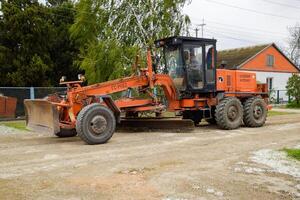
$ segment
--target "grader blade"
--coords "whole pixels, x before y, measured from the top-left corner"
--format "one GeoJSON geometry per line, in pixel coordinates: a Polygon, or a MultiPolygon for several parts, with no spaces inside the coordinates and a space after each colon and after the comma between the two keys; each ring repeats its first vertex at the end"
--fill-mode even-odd
{"type": "Polygon", "coordinates": [[[56,105],[54,105],[50,102],[46,100],[24,100],[25,109],[26,117],[26,124],[28,129],[38,132],[46,133],[51,134],[55,134],[59,132],[60,131],[59,120],[59,114],[56,105]]]}
{"type": "Polygon", "coordinates": [[[194,129],[194,125],[193,121],[188,119],[172,118],[163,118],[159,119],[155,118],[136,118],[128,119],[130,118],[126,119],[121,119],[121,123],[119,124],[118,125],[118,129],[121,130],[123,129],[128,130],[134,130],[138,131],[151,130],[177,131],[181,130],[190,131],[194,129]]]}

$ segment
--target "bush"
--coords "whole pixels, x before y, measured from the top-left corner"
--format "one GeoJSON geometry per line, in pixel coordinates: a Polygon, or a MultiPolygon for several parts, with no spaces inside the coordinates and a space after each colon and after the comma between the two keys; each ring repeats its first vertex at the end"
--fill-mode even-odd
{"type": "Polygon", "coordinates": [[[291,101],[293,102],[289,102],[286,107],[287,108],[300,108],[300,104],[296,104],[298,103],[295,101],[291,101]]]}
{"type": "Polygon", "coordinates": [[[292,96],[293,102],[297,105],[299,105],[300,103],[300,76],[297,74],[293,74],[288,80],[286,87],[287,91],[287,96],[288,94],[291,98],[292,96]]]}

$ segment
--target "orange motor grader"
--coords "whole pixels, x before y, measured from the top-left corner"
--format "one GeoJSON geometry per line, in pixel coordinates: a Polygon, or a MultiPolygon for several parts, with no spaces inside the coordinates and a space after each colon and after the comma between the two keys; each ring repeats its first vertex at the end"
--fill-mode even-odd
{"type": "MultiPolygon", "coordinates": [[[[147,56],[147,68],[140,69],[138,73],[129,77],[82,87],[82,81],[60,82],[68,87],[65,95],[50,94],[47,99],[25,100],[26,116],[28,128],[39,131],[51,132],[58,136],[62,137],[79,135],[82,140],[89,144],[99,144],[107,142],[114,134],[117,124],[122,123],[121,114],[125,112],[125,118],[138,119],[139,113],[153,111],[158,115],[165,110],[179,113],[182,117],[183,121],[188,120],[197,124],[203,119],[210,123],[216,123],[221,129],[236,129],[243,124],[248,127],[259,127],[264,125],[267,114],[268,93],[266,84],[257,84],[255,73],[244,72],[237,70],[216,69],[216,62],[217,55],[216,46],[216,40],[212,39],[185,37],[178,36],[162,39],[155,42],[157,48],[162,48],[162,58],[160,62],[163,67],[160,73],[157,72],[157,65],[152,63],[152,58],[149,50],[147,56]],[[141,92],[148,93],[150,98],[133,98],[130,94],[116,100],[111,99],[111,94],[123,91],[130,91],[135,87],[141,92]],[[152,89],[157,86],[161,87],[167,101],[163,104],[152,89]]],[[[143,123],[143,120],[139,119],[133,124],[143,123]]],[[[167,123],[171,126],[174,122],[170,119],[167,123]]]]}

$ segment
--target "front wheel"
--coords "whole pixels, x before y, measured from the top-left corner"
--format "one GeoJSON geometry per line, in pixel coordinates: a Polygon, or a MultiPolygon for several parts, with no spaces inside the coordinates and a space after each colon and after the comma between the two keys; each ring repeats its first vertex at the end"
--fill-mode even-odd
{"type": "Polygon", "coordinates": [[[243,117],[243,108],[240,101],[236,98],[234,97],[227,97],[223,99],[222,99],[216,107],[215,115],[217,124],[220,128],[228,130],[239,128],[241,126],[243,117]]]}
{"type": "Polygon", "coordinates": [[[105,143],[111,138],[114,133],[116,126],[116,120],[114,115],[112,111],[108,108],[101,105],[97,103],[93,103],[83,108],[79,113],[77,117],[76,128],[76,130],[80,138],[86,142],[88,144],[101,144],[105,143]]]}

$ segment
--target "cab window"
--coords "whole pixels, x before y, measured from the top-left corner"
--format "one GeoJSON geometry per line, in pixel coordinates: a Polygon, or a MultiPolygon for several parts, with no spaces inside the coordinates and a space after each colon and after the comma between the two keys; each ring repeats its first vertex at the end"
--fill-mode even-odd
{"type": "Polygon", "coordinates": [[[203,62],[202,60],[203,56],[202,52],[203,50],[202,46],[186,46],[184,49],[184,61],[187,73],[187,77],[188,83],[193,89],[202,89],[204,84],[203,79],[203,62]]]}

